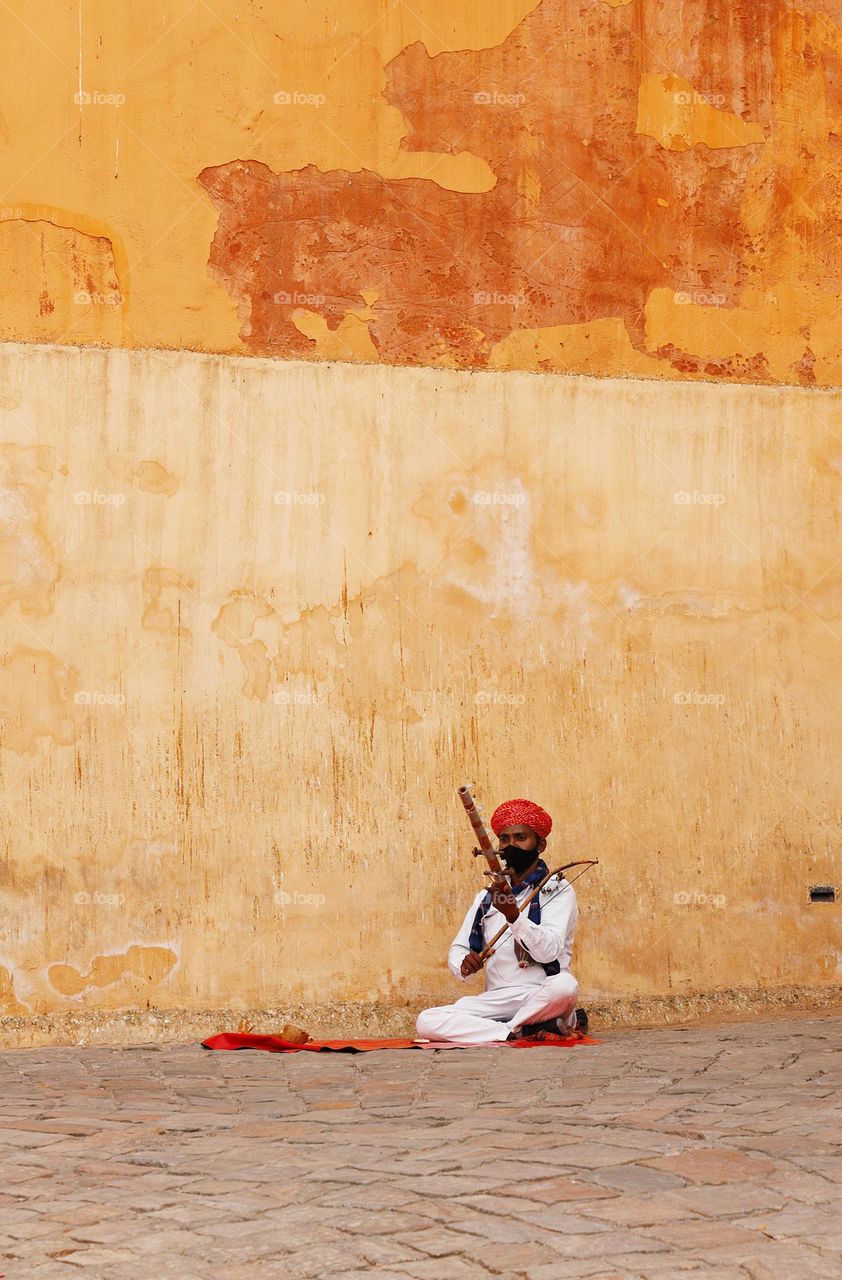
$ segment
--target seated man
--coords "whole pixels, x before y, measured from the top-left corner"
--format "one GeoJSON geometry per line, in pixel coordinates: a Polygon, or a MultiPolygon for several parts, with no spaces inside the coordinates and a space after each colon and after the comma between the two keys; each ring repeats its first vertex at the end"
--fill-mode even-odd
{"type": "Polygon", "coordinates": [[[418,1016],[416,1029],[419,1039],[448,1041],[468,1045],[490,1044],[526,1036],[542,1038],[548,1033],[567,1034],[578,1025],[586,1030],[586,1015],[576,1011],[577,981],[568,970],[578,913],[575,892],[565,879],[549,881],[521,917],[518,907],[549,870],[541,857],[553,820],[542,808],[528,800],[516,799],[499,806],[491,817],[491,828],[499,840],[499,853],[508,865],[508,878],[492,876],[492,889],[478,892],[448,953],[448,965],[453,975],[465,982],[483,966],[479,955],[506,920],[512,924],[487,961],[484,994],[463,996],[453,1004],[426,1009],[418,1016]]]}

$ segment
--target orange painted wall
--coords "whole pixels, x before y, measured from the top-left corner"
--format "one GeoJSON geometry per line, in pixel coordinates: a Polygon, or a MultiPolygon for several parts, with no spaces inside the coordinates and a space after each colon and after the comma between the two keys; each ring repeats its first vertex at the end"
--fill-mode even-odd
{"type": "Polygon", "coordinates": [[[476,877],[454,787],[472,773],[487,804],[526,789],[559,815],[555,850],[603,862],[582,886],[583,920],[575,961],[587,999],[693,997],[730,989],[836,988],[842,969],[838,907],[810,903],[809,886],[838,881],[842,468],[837,387],[841,380],[842,0],[304,0],[281,4],[226,0],[7,0],[0,60],[0,615],[0,1015],[18,1018],[150,1008],[173,1010],[340,1000],[413,1005],[453,994],[443,955],[476,877]],[[395,896],[371,898],[382,876],[395,896]]]}
{"type": "Polygon", "coordinates": [[[307,0],[280,6],[230,0],[115,6],[106,0],[11,0],[4,15],[0,337],[15,339],[449,366],[838,386],[842,369],[839,159],[842,147],[842,0],[494,0],[307,0]]]}

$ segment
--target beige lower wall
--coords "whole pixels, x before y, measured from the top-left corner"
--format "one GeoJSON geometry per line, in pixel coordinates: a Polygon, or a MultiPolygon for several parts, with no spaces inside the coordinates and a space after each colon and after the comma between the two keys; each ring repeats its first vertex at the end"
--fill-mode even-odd
{"type": "Polygon", "coordinates": [[[840,393],[267,361],[182,354],[0,346],[1,606],[0,1010],[16,1017],[137,1009],[289,1008],[349,1001],[389,1008],[442,1000],[453,990],[444,951],[480,878],[455,786],[470,777],[487,807],[516,793],[533,796],[555,815],[551,860],[601,859],[577,886],[582,917],[574,966],[588,1000],[684,996],[724,989],[833,988],[842,974],[839,905],[809,904],[809,885],[839,882],[839,784],[842,765],[842,401],[840,393]]]}

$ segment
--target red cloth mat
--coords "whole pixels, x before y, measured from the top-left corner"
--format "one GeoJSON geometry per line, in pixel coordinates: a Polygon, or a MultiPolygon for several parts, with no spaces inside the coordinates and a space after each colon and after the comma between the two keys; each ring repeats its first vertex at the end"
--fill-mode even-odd
{"type": "Polygon", "coordinates": [[[402,1039],[314,1040],[302,1045],[284,1041],[280,1036],[264,1034],[222,1033],[210,1037],[201,1043],[203,1048],[215,1050],[255,1049],[278,1053],[306,1051],[313,1052],[342,1052],[351,1053],[390,1049],[438,1049],[483,1048],[504,1046],[514,1049],[536,1047],[575,1047],[579,1045],[593,1045],[601,1042],[577,1033],[568,1037],[550,1036],[545,1040],[524,1039],[513,1041],[504,1041],[484,1046],[466,1046],[445,1042],[402,1039]]]}

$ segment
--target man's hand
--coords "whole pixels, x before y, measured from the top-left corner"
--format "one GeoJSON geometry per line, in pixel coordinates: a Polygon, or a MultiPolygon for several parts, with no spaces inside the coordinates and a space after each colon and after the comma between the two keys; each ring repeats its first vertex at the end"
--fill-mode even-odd
{"type": "Polygon", "coordinates": [[[515,896],[512,890],[511,883],[507,877],[499,874],[489,873],[491,877],[490,885],[492,892],[492,905],[503,914],[507,921],[511,923],[517,919],[519,914],[515,896]]]}
{"type": "Polygon", "coordinates": [[[471,951],[464,957],[461,967],[461,973],[463,977],[467,977],[479,971],[482,967],[483,963],[478,953],[471,951]]]}

